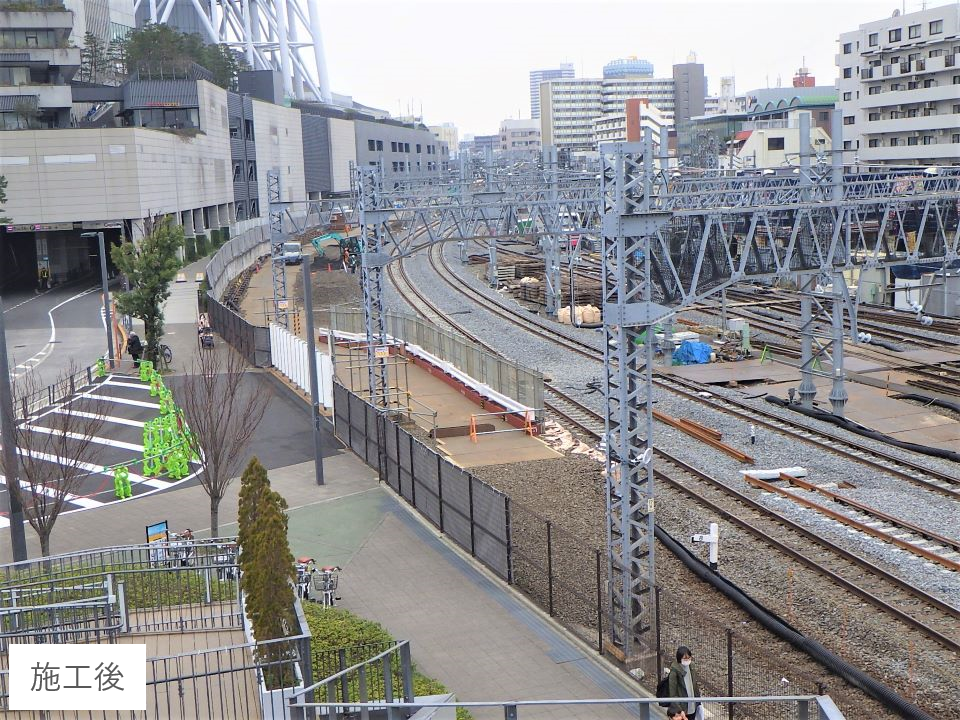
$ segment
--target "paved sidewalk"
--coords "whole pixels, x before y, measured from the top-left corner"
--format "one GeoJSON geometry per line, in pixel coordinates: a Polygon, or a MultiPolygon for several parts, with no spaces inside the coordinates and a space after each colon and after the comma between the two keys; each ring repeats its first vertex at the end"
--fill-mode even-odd
{"type": "MultiPolygon", "coordinates": [[[[599,663],[591,651],[584,651],[539,612],[455,550],[430,527],[424,525],[389,489],[382,485],[372,491],[289,512],[291,543],[295,555],[309,555],[324,563],[337,563],[343,567],[339,588],[342,605],[361,616],[381,623],[397,638],[411,640],[414,659],[423,672],[440,680],[462,700],[494,701],[524,699],[581,699],[637,696],[641,689],[599,663]]],[[[621,707],[549,706],[524,710],[522,718],[625,718],[634,716],[621,707]]],[[[477,718],[503,718],[502,711],[478,709],[470,712],[477,718]]]]}

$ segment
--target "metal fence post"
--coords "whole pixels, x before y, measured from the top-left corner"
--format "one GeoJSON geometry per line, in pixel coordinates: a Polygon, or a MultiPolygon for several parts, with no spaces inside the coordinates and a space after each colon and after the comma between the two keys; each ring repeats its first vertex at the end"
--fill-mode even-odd
{"type": "Polygon", "coordinates": [[[518,716],[517,706],[512,704],[505,704],[504,707],[504,720],[517,720],[518,716]]]}
{"type": "Polygon", "coordinates": [[[467,474],[468,495],[470,526],[470,549],[472,557],[476,557],[475,540],[475,524],[474,505],[473,488],[474,476],[467,474]]]}
{"type": "Polygon", "coordinates": [[[510,515],[510,500],[509,496],[505,496],[504,501],[505,524],[507,557],[507,581],[509,585],[513,585],[513,579],[514,575],[513,570],[512,537],[510,515]]]}
{"type": "Polygon", "coordinates": [[[799,700],[798,703],[798,711],[797,716],[798,720],[809,720],[809,700],[799,700]]]}
{"type": "Polygon", "coordinates": [[[437,483],[438,495],[439,517],[439,526],[441,533],[444,533],[444,515],[443,494],[442,465],[443,461],[439,453],[437,456],[437,483]]]}
{"type": "Polygon", "coordinates": [[[408,434],[409,446],[410,468],[411,496],[411,503],[415,509],[417,509],[416,494],[416,483],[415,464],[413,459],[414,439],[412,434],[408,434]]]}
{"type": "MultiPolygon", "coordinates": [[[[727,654],[727,689],[728,697],[734,697],[734,682],[733,659],[733,632],[731,628],[726,628],[727,654]]],[[[728,719],[733,720],[734,716],[734,703],[728,703],[728,719]]]]}
{"type": "Polygon", "coordinates": [[[654,589],[656,628],[657,626],[656,636],[657,677],[659,678],[664,666],[662,652],[662,635],[661,624],[660,587],[655,585],[654,589]]]}
{"type": "Polygon", "coordinates": [[[412,703],[414,698],[413,686],[412,663],[409,642],[407,641],[402,644],[399,649],[400,654],[403,701],[406,703],[412,703]]]}
{"type": "MultiPolygon", "coordinates": [[[[344,702],[349,701],[349,683],[346,674],[341,677],[341,696],[344,702]]],[[[338,650],[338,672],[343,672],[347,667],[346,651],[343,647],[338,650]]]]}
{"type": "Polygon", "coordinates": [[[595,553],[596,581],[596,604],[598,632],[597,645],[598,653],[603,656],[603,589],[601,575],[601,550],[596,548],[595,553]]]}
{"type": "MultiPolygon", "coordinates": [[[[300,647],[302,683],[304,687],[309,687],[314,684],[312,659],[311,637],[307,636],[299,640],[300,647]]],[[[314,693],[311,689],[304,698],[307,703],[314,701],[314,693]]]]}
{"type": "MultiPolygon", "coordinates": [[[[384,683],[384,701],[389,704],[394,702],[392,661],[391,660],[392,656],[388,654],[383,659],[382,671],[384,683]]],[[[396,709],[387,707],[387,720],[396,720],[396,709]]]]}
{"type": "Polygon", "coordinates": [[[548,597],[548,608],[550,617],[554,617],[553,579],[552,548],[552,523],[546,520],[547,563],[548,597]]]}

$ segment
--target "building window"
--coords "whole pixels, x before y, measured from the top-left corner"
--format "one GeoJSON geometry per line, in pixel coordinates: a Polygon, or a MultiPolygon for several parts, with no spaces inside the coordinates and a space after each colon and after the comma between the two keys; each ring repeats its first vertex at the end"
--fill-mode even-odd
{"type": "Polygon", "coordinates": [[[917,109],[913,108],[907,111],[907,117],[910,118],[914,118],[918,116],[918,112],[917,109]]]}
{"type": "Polygon", "coordinates": [[[955,144],[960,143],[960,133],[953,133],[951,137],[951,142],[955,144]]]}
{"type": "Polygon", "coordinates": [[[891,137],[889,141],[889,146],[892,147],[896,147],[900,145],[899,138],[895,137],[891,137]]]}
{"type": "Polygon", "coordinates": [[[919,83],[915,81],[910,81],[907,86],[909,90],[913,90],[918,88],[919,87],[919,83]]]}
{"type": "Polygon", "coordinates": [[[421,144],[416,144],[416,153],[419,154],[421,153],[421,144]]]}
{"type": "Polygon", "coordinates": [[[850,101],[852,98],[852,92],[844,92],[843,95],[843,100],[846,101],[850,101]]]}
{"type": "MultiPolygon", "coordinates": [[[[868,116],[868,120],[871,121],[877,121],[881,119],[881,113],[879,112],[871,112],[868,116]]],[[[845,122],[845,124],[849,124],[847,123],[845,122]]]]}
{"type": "Polygon", "coordinates": [[[767,150],[784,150],[785,145],[784,138],[768,138],[767,143],[767,150]]]}
{"type": "Polygon", "coordinates": [[[912,25],[908,27],[908,39],[915,39],[920,37],[920,31],[921,27],[918,23],[917,25],[912,25]]]}
{"type": "Polygon", "coordinates": [[[233,182],[240,182],[242,179],[242,162],[233,162],[233,182]]]}
{"type": "Polygon", "coordinates": [[[929,23],[929,34],[933,35],[936,34],[941,34],[943,31],[943,20],[936,20],[929,23]]]}
{"type": "Polygon", "coordinates": [[[876,95],[880,94],[881,90],[881,86],[872,86],[868,88],[868,94],[871,95],[876,95]]]}
{"type": "Polygon", "coordinates": [[[907,145],[910,146],[914,146],[918,144],[918,139],[916,136],[912,136],[907,138],[907,145]]]}
{"type": "Polygon", "coordinates": [[[819,120],[822,121],[827,121],[829,118],[829,112],[825,111],[821,111],[823,112],[819,112],[819,120]]]}
{"type": "Polygon", "coordinates": [[[878,33],[871,33],[868,37],[868,45],[871,47],[877,46],[879,43],[878,37],[878,33]]]}
{"type": "Polygon", "coordinates": [[[846,140],[845,140],[843,144],[843,148],[844,150],[848,150],[852,149],[852,141],[846,140]]]}
{"type": "Polygon", "coordinates": [[[848,67],[844,68],[843,69],[843,78],[848,79],[852,78],[852,68],[848,67]]]}
{"type": "Polygon", "coordinates": [[[253,120],[247,118],[244,122],[244,136],[246,140],[252,141],[255,139],[254,134],[254,125],[253,120]]]}
{"type": "Polygon", "coordinates": [[[231,120],[231,123],[229,127],[229,137],[232,139],[238,139],[240,136],[239,122],[235,120],[231,120]]]}
{"type": "Polygon", "coordinates": [[[952,79],[952,83],[955,85],[960,85],[960,75],[954,75],[952,79]]]}
{"type": "Polygon", "coordinates": [[[888,38],[889,42],[897,42],[901,41],[902,35],[902,29],[891,29],[888,34],[888,38]]]}
{"type": "Polygon", "coordinates": [[[843,46],[843,54],[850,54],[852,51],[852,44],[850,43],[844,43],[843,46]]]}
{"type": "MultiPolygon", "coordinates": [[[[868,142],[868,147],[873,148],[879,147],[879,139],[870,139],[868,142]]],[[[846,148],[844,149],[850,149],[848,148],[844,147],[846,148]]],[[[845,141],[845,145],[846,147],[846,143],[845,141]]]]}
{"type": "Polygon", "coordinates": [[[936,144],[934,136],[930,135],[924,135],[922,139],[922,145],[929,145],[936,144]]]}
{"type": "Polygon", "coordinates": [[[256,161],[250,161],[248,165],[248,169],[247,178],[248,181],[257,181],[257,176],[256,161]]]}
{"type": "Polygon", "coordinates": [[[410,144],[408,143],[403,143],[404,150],[402,150],[406,153],[410,153],[410,144]]]}
{"type": "Polygon", "coordinates": [[[943,49],[938,49],[936,50],[931,50],[928,55],[929,58],[932,58],[939,57],[945,54],[943,49]]]}
{"type": "Polygon", "coordinates": [[[251,200],[250,203],[249,218],[255,218],[260,216],[259,209],[258,200],[251,200]]]}
{"type": "MultiPolygon", "coordinates": [[[[936,86],[936,82],[935,80],[931,78],[924,81],[923,86],[925,88],[937,87],[936,86]]],[[[960,84],[960,83],[956,82],[954,83],[956,84],[960,84]]]]}
{"type": "Polygon", "coordinates": [[[955,114],[960,114],[960,104],[954,104],[952,107],[952,113],[955,114]]]}
{"type": "Polygon", "coordinates": [[[853,116],[845,116],[843,119],[843,124],[846,125],[853,125],[855,122],[855,117],[853,116]]]}
{"type": "MultiPolygon", "coordinates": [[[[394,140],[391,143],[391,152],[397,152],[397,144],[394,140]]],[[[396,163],[394,163],[395,167],[396,163]]]]}
{"type": "Polygon", "coordinates": [[[376,143],[376,150],[379,151],[383,151],[384,149],[384,144],[382,140],[377,140],[376,143]]]}
{"type": "Polygon", "coordinates": [[[376,141],[373,139],[368,139],[368,151],[376,151],[376,141]]]}

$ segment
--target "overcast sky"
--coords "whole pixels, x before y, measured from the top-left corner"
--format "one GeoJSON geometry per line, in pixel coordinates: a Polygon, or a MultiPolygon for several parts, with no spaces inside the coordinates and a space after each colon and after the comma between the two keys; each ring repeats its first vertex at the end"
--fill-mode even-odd
{"type": "MultiPolygon", "coordinates": [[[[396,114],[421,113],[428,124],[455,123],[461,134],[494,134],[503,118],[529,117],[529,71],[572,61],[579,77],[600,77],[606,61],[632,55],[652,61],[656,77],[670,77],[673,63],[684,61],[691,50],[705,66],[709,94],[719,94],[720,76],[735,75],[737,94],[763,87],[787,86],[804,59],[819,85],[834,85],[836,42],[839,33],[856,29],[859,24],[890,16],[895,9],[915,12],[923,6],[918,0],[836,0],[832,2],[780,0],[647,0],[621,1],[529,0],[395,0],[389,3],[366,0],[321,0],[326,57],[333,91],[396,114]]],[[[948,4],[934,0],[929,7],[948,4]]]]}

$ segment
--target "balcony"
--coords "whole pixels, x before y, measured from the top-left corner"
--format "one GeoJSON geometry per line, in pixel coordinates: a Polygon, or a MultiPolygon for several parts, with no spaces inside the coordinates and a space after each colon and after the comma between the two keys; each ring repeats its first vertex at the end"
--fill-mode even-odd
{"type": "Polygon", "coordinates": [[[21,97],[36,97],[37,105],[41,110],[47,108],[70,108],[72,104],[72,97],[70,85],[20,85],[16,86],[0,86],[0,104],[4,98],[21,97]]]}
{"type": "Polygon", "coordinates": [[[960,144],[945,142],[939,144],[889,147],[867,148],[861,147],[858,152],[861,164],[886,161],[930,161],[960,158],[960,144]]]}
{"type": "Polygon", "coordinates": [[[960,92],[960,87],[948,83],[936,87],[924,88],[918,88],[910,90],[890,91],[874,95],[861,96],[860,102],[862,109],[881,108],[912,105],[920,103],[949,100],[955,100],[960,92]]]}
{"type": "Polygon", "coordinates": [[[885,133],[906,133],[942,129],[956,128],[960,122],[960,115],[947,113],[924,117],[904,118],[867,122],[863,124],[862,129],[863,134],[870,135],[885,133]]]}

